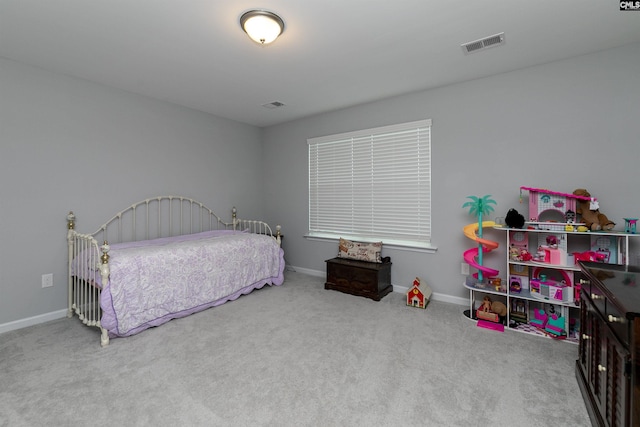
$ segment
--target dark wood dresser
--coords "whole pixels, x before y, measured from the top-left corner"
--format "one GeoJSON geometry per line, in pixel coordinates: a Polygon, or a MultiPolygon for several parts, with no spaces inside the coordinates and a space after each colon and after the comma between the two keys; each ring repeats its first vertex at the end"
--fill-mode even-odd
{"type": "Polygon", "coordinates": [[[342,258],[334,258],[325,261],[327,266],[325,289],[329,289],[336,290],[350,294],[369,298],[378,301],[393,290],[390,279],[391,275],[391,267],[392,263],[387,258],[383,259],[387,262],[378,263],[354,260],[342,258]]]}
{"type": "Polygon", "coordinates": [[[592,422],[593,426],[625,426],[640,427],[640,268],[589,262],[579,262],[585,279],[581,281],[579,358],[576,363],[576,376],[592,422]]]}

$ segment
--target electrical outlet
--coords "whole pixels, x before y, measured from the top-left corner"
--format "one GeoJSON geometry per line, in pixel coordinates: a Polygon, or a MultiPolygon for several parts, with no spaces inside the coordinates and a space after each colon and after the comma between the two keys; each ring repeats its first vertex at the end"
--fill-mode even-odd
{"type": "Polygon", "coordinates": [[[462,264],[461,262],[461,274],[463,275],[467,275],[467,277],[470,273],[469,268],[469,264],[463,262],[462,264]]]}
{"type": "Polygon", "coordinates": [[[50,274],[43,274],[42,277],[42,288],[52,287],[53,285],[53,274],[49,273],[50,274]]]}

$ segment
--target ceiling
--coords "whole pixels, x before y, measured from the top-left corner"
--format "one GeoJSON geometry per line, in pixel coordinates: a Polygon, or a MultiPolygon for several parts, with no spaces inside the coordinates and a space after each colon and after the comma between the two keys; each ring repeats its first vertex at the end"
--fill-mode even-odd
{"type": "Polygon", "coordinates": [[[295,0],[0,0],[0,53],[2,57],[169,102],[260,127],[269,126],[320,113],[398,95],[474,79],[640,41],[640,12],[619,11],[619,1],[607,0],[295,0]],[[250,40],[239,26],[239,17],[246,11],[257,7],[278,13],[287,24],[283,35],[269,46],[261,46],[250,40]],[[506,44],[464,55],[461,44],[493,35],[504,31],[506,44]],[[273,110],[262,106],[275,101],[286,104],[273,110]]]}

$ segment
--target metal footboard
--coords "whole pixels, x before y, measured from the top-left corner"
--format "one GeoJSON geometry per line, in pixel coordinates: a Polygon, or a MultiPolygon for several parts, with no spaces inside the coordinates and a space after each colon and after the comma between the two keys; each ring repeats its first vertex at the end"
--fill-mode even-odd
{"type": "Polygon", "coordinates": [[[92,235],[80,234],[75,231],[75,215],[71,212],[67,215],[68,233],[67,237],[68,243],[68,308],[67,317],[72,317],[75,313],[85,325],[99,328],[101,332],[101,346],[108,345],[109,340],[107,331],[101,325],[102,310],[100,306],[100,298],[102,283],[106,283],[109,275],[108,256],[109,247],[106,241],[100,249],[96,240],[92,235]]]}

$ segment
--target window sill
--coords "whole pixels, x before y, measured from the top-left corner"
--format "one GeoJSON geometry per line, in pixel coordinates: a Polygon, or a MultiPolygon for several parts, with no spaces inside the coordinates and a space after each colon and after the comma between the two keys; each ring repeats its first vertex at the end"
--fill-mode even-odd
{"type": "MultiPolygon", "coordinates": [[[[395,242],[386,242],[382,240],[384,248],[424,253],[434,253],[437,251],[437,247],[431,244],[427,244],[395,242]]],[[[311,241],[325,241],[323,242],[332,241],[338,243],[339,237],[328,235],[305,234],[304,238],[311,241]]],[[[343,238],[363,242],[376,242],[380,240],[353,237],[345,235],[343,238]]]]}

